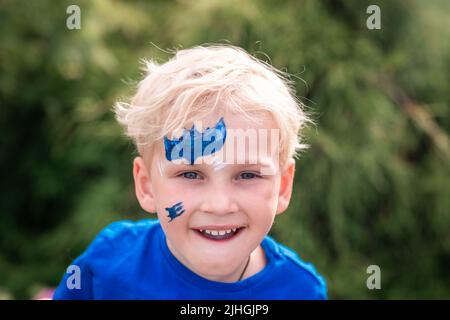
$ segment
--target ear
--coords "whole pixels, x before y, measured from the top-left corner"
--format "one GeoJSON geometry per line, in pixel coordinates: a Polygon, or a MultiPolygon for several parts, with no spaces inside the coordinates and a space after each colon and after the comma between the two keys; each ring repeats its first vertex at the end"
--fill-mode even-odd
{"type": "Polygon", "coordinates": [[[150,213],[156,212],[155,202],[150,176],[150,170],[148,170],[142,157],[135,157],[133,164],[133,174],[135,186],[135,190],[136,196],[142,208],[146,211],[150,213]]]}
{"type": "Polygon", "coordinates": [[[295,160],[290,157],[287,162],[281,175],[278,203],[276,215],[283,213],[287,208],[289,204],[292,192],[295,169],[295,160]]]}

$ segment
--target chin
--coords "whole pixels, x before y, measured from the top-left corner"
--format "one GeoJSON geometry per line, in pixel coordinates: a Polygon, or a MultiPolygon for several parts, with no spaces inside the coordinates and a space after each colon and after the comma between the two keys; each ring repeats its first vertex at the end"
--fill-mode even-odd
{"type": "Polygon", "coordinates": [[[222,277],[226,275],[230,274],[239,266],[230,264],[230,259],[223,259],[220,261],[214,261],[209,259],[207,260],[200,261],[197,263],[196,270],[202,274],[207,276],[216,278],[217,277],[222,277]]]}

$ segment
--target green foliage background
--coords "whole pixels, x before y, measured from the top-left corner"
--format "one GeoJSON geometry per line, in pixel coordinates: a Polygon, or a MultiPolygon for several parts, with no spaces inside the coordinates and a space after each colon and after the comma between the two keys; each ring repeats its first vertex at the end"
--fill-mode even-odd
{"type": "Polygon", "coordinates": [[[163,62],[171,56],[158,48],[185,48],[203,43],[226,42],[241,46],[265,61],[269,55],[272,64],[306,80],[297,79],[297,93],[315,114],[317,126],[308,128],[307,139],[311,148],[298,159],[294,193],[289,211],[278,217],[271,233],[279,241],[293,248],[307,261],[313,262],[327,280],[330,299],[450,298],[450,59],[450,1],[366,1],[349,0],[259,1],[92,1],[8,0],[0,2],[0,162],[1,168],[0,199],[0,298],[30,298],[42,286],[56,286],[70,261],[80,254],[99,231],[113,220],[148,218],[139,207],[133,192],[131,165],[135,152],[130,142],[126,141],[110,110],[114,102],[131,94],[141,76],[139,58],[154,57],[163,62]],[[372,3],[381,7],[382,30],[366,29],[367,8],[372,3]],[[366,267],[379,264],[382,272],[382,290],[368,290],[366,267]],[[81,7],[81,30],[68,30],[66,9],[72,3],[81,7]]]}

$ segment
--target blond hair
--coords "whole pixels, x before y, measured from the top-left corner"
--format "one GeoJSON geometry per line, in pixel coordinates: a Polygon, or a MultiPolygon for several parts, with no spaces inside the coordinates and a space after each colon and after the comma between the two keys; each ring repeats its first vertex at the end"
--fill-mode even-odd
{"type": "Polygon", "coordinates": [[[123,127],[126,135],[131,138],[140,154],[145,157],[163,137],[182,128],[187,122],[192,123],[215,111],[229,111],[240,114],[256,121],[259,115],[270,114],[280,130],[279,140],[279,158],[282,165],[288,158],[297,156],[299,151],[309,146],[302,143],[301,130],[308,122],[313,123],[305,111],[304,106],[296,97],[292,82],[287,74],[252,56],[241,48],[229,45],[209,45],[195,47],[178,51],[169,61],[163,64],[158,64],[153,60],[144,60],[146,76],[139,84],[136,93],[129,102],[117,102],[114,107],[116,118],[123,127]]]}

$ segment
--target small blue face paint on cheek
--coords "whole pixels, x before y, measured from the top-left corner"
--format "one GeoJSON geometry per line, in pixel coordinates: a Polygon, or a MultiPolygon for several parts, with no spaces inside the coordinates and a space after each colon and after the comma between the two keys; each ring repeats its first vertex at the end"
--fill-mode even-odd
{"type": "Polygon", "coordinates": [[[207,128],[202,132],[197,131],[194,125],[192,127],[188,132],[185,128],[181,137],[180,138],[171,140],[165,136],[164,139],[165,154],[168,161],[185,158],[192,166],[197,158],[215,153],[221,149],[225,143],[227,131],[223,117],[222,117],[213,128],[207,128]]]}
{"type": "Polygon", "coordinates": [[[184,213],[186,211],[183,209],[183,205],[182,202],[178,202],[171,207],[165,208],[166,211],[168,211],[168,217],[170,218],[169,222],[170,222],[177,217],[184,213]]]}

